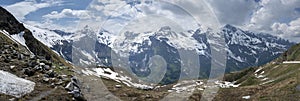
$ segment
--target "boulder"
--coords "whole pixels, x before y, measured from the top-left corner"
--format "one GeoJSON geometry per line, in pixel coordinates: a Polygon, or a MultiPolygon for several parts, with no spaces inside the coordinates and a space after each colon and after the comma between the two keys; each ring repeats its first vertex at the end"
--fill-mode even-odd
{"type": "Polygon", "coordinates": [[[24,71],[24,75],[25,74],[29,76],[33,76],[35,73],[36,72],[28,68],[27,67],[24,71]]]}
{"type": "Polygon", "coordinates": [[[10,46],[8,45],[4,45],[5,50],[6,49],[9,49],[10,46]]]}
{"type": "Polygon", "coordinates": [[[71,83],[70,81],[65,88],[65,89],[70,92],[67,93],[72,94],[73,97],[77,100],[82,101],[86,101],[86,99],[84,99],[83,94],[82,94],[79,86],[78,85],[78,80],[74,75],[71,79],[71,83]]]}
{"type": "Polygon", "coordinates": [[[300,85],[297,85],[296,87],[296,91],[300,91],[300,85]]]}
{"type": "Polygon", "coordinates": [[[23,60],[24,59],[24,55],[20,53],[18,55],[18,60],[23,60]]]}
{"type": "Polygon", "coordinates": [[[56,72],[52,71],[54,70],[49,70],[47,73],[48,77],[52,78],[56,77],[56,72]]]}
{"type": "Polygon", "coordinates": [[[123,86],[121,85],[115,85],[116,88],[121,88],[123,86]]]}
{"type": "Polygon", "coordinates": [[[45,65],[44,68],[46,70],[50,70],[51,69],[49,65],[45,65]]]}

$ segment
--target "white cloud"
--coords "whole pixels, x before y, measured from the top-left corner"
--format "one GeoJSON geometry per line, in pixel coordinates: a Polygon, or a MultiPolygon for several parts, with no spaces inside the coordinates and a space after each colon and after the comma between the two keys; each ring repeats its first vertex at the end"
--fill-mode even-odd
{"type": "Polygon", "coordinates": [[[36,26],[37,26],[41,28],[43,28],[52,30],[56,29],[61,30],[67,32],[74,32],[78,30],[77,28],[76,30],[76,24],[69,24],[61,25],[57,24],[51,20],[46,20],[42,22],[32,21],[27,21],[23,22],[29,25],[36,26]]]}
{"type": "Polygon", "coordinates": [[[67,9],[63,9],[61,12],[53,11],[49,14],[42,16],[45,18],[50,19],[54,19],[69,18],[77,18],[84,19],[88,19],[92,18],[92,17],[87,10],[77,10],[67,9]]]}
{"type": "Polygon", "coordinates": [[[255,9],[253,15],[251,18],[248,24],[244,27],[249,29],[249,30],[261,32],[265,32],[293,41],[298,42],[300,41],[299,39],[300,37],[296,37],[294,36],[299,36],[299,29],[298,31],[299,26],[298,22],[299,22],[300,13],[295,10],[295,8],[299,7],[300,3],[300,1],[298,0],[260,0],[262,1],[259,3],[259,7],[256,11],[255,9]]]}
{"type": "MultiPolygon", "coordinates": [[[[168,21],[172,21],[180,25],[185,29],[194,29],[199,26],[196,24],[200,23],[204,26],[215,26],[219,24],[213,13],[206,7],[204,2],[192,0],[187,0],[183,1],[179,0],[175,0],[167,1],[168,0],[160,1],[153,1],[150,3],[143,2],[135,4],[129,2],[133,1],[107,0],[100,0],[92,2],[88,10],[101,19],[100,22],[108,22],[107,26],[105,24],[104,27],[108,27],[113,30],[116,28],[110,25],[117,25],[117,28],[115,30],[119,30],[119,28],[126,25],[132,21],[137,21],[137,19],[142,19],[148,16],[151,16],[146,23],[151,23],[151,20],[160,21],[165,21],[160,19],[168,19],[168,21]],[[107,21],[106,17],[110,17],[110,21],[107,21]]],[[[157,26],[162,27],[158,24],[157,26]]],[[[171,22],[170,25],[171,27],[171,22]]]]}
{"type": "Polygon", "coordinates": [[[89,10],[94,10],[98,12],[98,13],[102,13],[104,17],[105,16],[109,16],[113,14],[111,13],[116,13],[114,12],[118,11],[119,8],[122,8],[127,5],[125,1],[121,0],[94,0],[89,7],[89,10]]]}
{"type": "Polygon", "coordinates": [[[271,26],[276,22],[287,23],[292,19],[299,17],[299,12],[298,14],[295,10],[296,7],[299,7],[300,3],[300,1],[298,0],[262,0],[260,4],[261,7],[256,11],[254,13],[249,23],[249,28],[255,30],[269,31],[271,30],[271,26]]]}
{"type": "Polygon", "coordinates": [[[5,8],[13,14],[18,20],[23,21],[25,18],[26,20],[25,16],[32,12],[37,11],[39,9],[47,7],[51,7],[51,6],[60,4],[62,2],[59,0],[42,0],[41,3],[39,3],[34,0],[24,0],[26,1],[18,2],[16,3],[11,5],[5,6],[3,7],[5,8]]]}
{"type": "Polygon", "coordinates": [[[249,17],[253,11],[257,6],[256,2],[253,0],[208,0],[208,2],[213,8],[213,9],[216,13],[220,22],[220,23],[225,24],[231,24],[240,26],[241,25],[245,24],[249,18],[249,17]]]}
{"type": "Polygon", "coordinates": [[[298,19],[294,20],[287,24],[285,23],[277,23],[279,22],[274,23],[271,27],[273,32],[274,31],[277,35],[278,33],[278,36],[284,37],[292,41],[299,42],[300,40],[299,41],[300,37],[300,16],[298,19]]]}

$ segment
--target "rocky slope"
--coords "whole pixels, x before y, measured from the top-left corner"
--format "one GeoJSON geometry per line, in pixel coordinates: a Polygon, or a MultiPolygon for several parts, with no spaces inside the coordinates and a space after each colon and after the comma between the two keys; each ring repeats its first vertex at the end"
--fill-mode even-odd
{"type": "Polygon", "coordinates": [[[36,39],[34,37],[31,32],[24,27],[23,24],[19,23],[10,13],[1,7],[0,8],[0,26],[0,67],[1,75],[0,83],[1,81],[0,94],[0,100],[10,100],[14,101],[19,100],[84,100],[83,96],[80,90],[79,86],[75,86],[78,82],[74,75],[74,68],[62,58],[57,54],[52,51],[52,50],[36,39]]]}

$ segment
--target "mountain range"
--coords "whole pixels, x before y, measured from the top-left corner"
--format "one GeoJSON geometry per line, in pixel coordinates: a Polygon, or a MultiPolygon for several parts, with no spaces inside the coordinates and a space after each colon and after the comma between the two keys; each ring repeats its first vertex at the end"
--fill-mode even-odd
{"type": "Polygon", "coordinates": [[[207,100],[227,101],[240,100],[283,100],[298,101],[300,92],[299,71],[300,49],[299,45],[277,37],[264,33],[257,33],[246,31],[231,25],[226,25],[216,32],[211,30],[198,29],[181,32],[174,32],[171,27],[165,26],[152,32],[138,33],[127,31],[119,35],[115,35],[103,29],[98,32],[91,29],[88,26],[74,33],[65,32],[59,30],[45,29],[30,25],[20,23],[6,10],[0,7],[0,40],[1,38],[0,47],[0,100],[76,100],[80,101],[85,100],[118,100],[111,96],[116,96],[123,100],[159,100],[163,98],[178,100],[198,100],[202,99],[207,100]],[[218,74],[216,78],[208,80],[213,65],[213,61],[225,66],[226,75],[220,79],[218,74]],[[135,73],[137,77],[159,77],[160,75],[153,75],[152,72],[156,72],[161,73],[162,69],[156,67],[161,67],[166,69],[166,73],[161,76],[164,78],[156,84],[151,84],[156,81],[144,82],[129,74],[135,73]],[[225,54],[226,64],[221,63],[213,58],[214,52],[221,53],[220,47],[224,48],[225,54]],[[200,76],[190,77],[189,75],[196,72],[200,76]],[[221,88],[216,93],[214,88],[221,88]],[[200,69],[199,72],[194,69],[200,69]]]}
{"type": "Polygon", "coordinates": [[[49,47],[65,59],[77,65],[83,66],[88,65],[96,65],[107,66],[122,67],[136,74],[137,76],[144,77],[151,73],[151,69],[149,64],[152,57],[156,55],[160,56],[166,61],[167,73],[162,83],[171,83],[177,81],[180,75],[186,75],[187,79],[190,72],[195,68],[192,66],[199,66],[199,78],[206,78],[210,75],[212,54],[210,52],[217,49],[211,47],[212,44],[218,44],[224,47],[227,55],[226,66],[225,72],[227,73],[244,69],[253,66],[259,66],[269,62],[277,57],[295,43],[276,37],[266,33],[257,33],[243,30],[234,26],[227,24],[216,32],[209,30],[199,29],[182,32],[174,32],[171,27],[165,26],[156,31],[150,32],[138,33],[127,31],[118,35],[113,34],[108,31],[103,29],[98,32],[93,30],[87,26],[81,30],[72,33],[56,30],[49,30],[40,28],[25,24],[25,27],[29,29],[37,39],[49,47]],[[197,56],[198,61],[194,62],[200,65],[189,64],[188,61],[184,61],[180,58],[183,58],[183,53],[190,53],[197,56]],[[222,36],[224,42],[223,43],[213,40],[213,35],[218,35],[222,36]],[[183,70],[183,74],[180,74],[182,69],[180,68],[187,68],[187,70],[183,70]]]}

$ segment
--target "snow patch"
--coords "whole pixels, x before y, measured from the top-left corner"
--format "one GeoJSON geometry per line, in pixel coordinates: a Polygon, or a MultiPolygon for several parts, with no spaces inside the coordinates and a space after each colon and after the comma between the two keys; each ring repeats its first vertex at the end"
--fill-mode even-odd
{"type": "Polygon", "coordinates": [[[132,81],[133,80],[129,77],[120,75],[119,73],[113,71],[109,68],[93,68],[92,71],[87,69],[86,70],[82,70],[82,74],[83,73],[87,75],[94,75],[98,77],[109,79],[113,80],[117,82],[122,83],[130,87],[132,87],[142,89],[153,89],[154,87],[149,85],[136,83],[132,81]]]}
{"type": "Polygon", "coordinates": [[[246,99],[250,99],[251,96],[247,95],[249,96],[244,96],[241,98],[246,99]]]}
{"type": "Polygon", "coordinates": [[[25,42],[26,42],[23,36],[24,34],[24,32],[20,32],[19,34],[15,34],[10,36],[17,41],[19,43],[24,46],[26,46],[25,42]]]}
{"type": "Polygon", "coordinates": [[[61,44],[61,40],[65,40],[65,39],[56,33],[55,32],[40,28],[25,24],[23,25],[32,32],[34,37],[38,40],[44,44],[49,47],[53,47],[53,45],[57,44],[61,44]]]}
{"type": "Polygon", "coordinates": [[[33,91],[34,89],[35,83],[31,81],[21,78],[17,77],[17,76],[7,72],[0,70],[0,93],[2,93],[8,95],[14,96],[18,98],[33,91]]]}
{"type": "Polygon", "coordinates": [[[219,87],[223,88],[227,88],[234,87],[234,88],[239,87],[239,83],[238,85],[234,84],[234,82],[222,81],[215,81],[215,85],[216,83],[219,87]]]}

